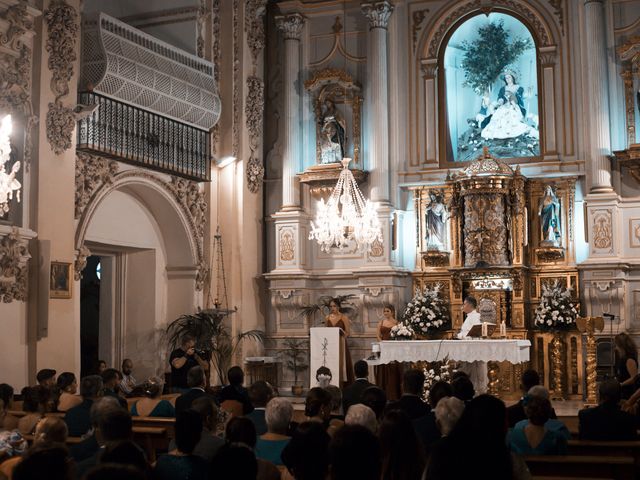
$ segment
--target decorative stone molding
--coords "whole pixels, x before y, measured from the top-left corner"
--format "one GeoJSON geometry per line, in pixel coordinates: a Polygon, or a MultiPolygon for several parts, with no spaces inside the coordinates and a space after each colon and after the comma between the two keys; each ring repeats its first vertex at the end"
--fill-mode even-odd
{"type": "Polygon", "coordinates": [[[259,78],[255,76],[249,76],[246,81],[247,83],[247,94],[245,106],[245,119],[246,125],[249,135],[249,141],[251,153],[246,169],[247,181],[250,192],[255,193],[259,191],[263,181],[264,175],[264,168],[258,150],[262,133],[263,126],[264,104],[264,82],[259,78]]]}
{"type": "MultiPolygon", "coordinates": [[[[212,30],[212,52],[211,56],[214,67],[213,75],[216,91],[219,91],[220,67],[220,0],[212,0],[212,10],[211,14],[212,30]]],[[[215,155],[217,151],[218,144],[220,140],[220,128],[219,122],[212,128],[211,135],[212,153],[215,155]]]]}
{"type": "Polygon", "coordinates": [[[49,55],[48,68],[52,72],[51,89],[55,96],[55,101],[49,103],[46,120],[47,138],[54,152],[58,155],[72,147],[72,134],[75,127],[75,117],[73,109],[65,106],[62,102],[62,98],[69,94],[69,84],[74,72],[74,64],[77,58],[76,53],[76,40],[79,29],[78,18],[78,12],[64,0],[52,0],[44,15],[44,19],[47,25],[48,34],[46,42],[46,50],[49,55]]]}
{"type": "Polygon", "coordinates": [[[4,12],[0,12],[0,17],[9,23],[9,26],[6,32],[0,34],[0,45],[6,45],[13,44],[15,40],[19,40],[20,37],[26,33],[34,30],[34,23],[27,10],[28,4],[27,0],[20,0],[20,2],[7,8],[4,12]]]}
{"type": "Polygon", "coordinates": [[[564,35],[564,19],[563,0],[548,0],[548,2],[553,9],[554,9],[554,13],[558,18],[559,23],[564,35]]]}
{"type": "Polygon", "coordinates": [[[79,252],[84,244],[85,237],[90,221],[101,202],[111,192],[131,184],[141,184],[153,188],[169,198],[173,207],[186,228],[189,247],[193,258],[196,271],[196,290],[201,291],[209,275],[209,270],[204,253],[204,236],[207,226],[207,204],[199,183],[181,178],[172,176],[169,182],[159,176],[142,169],[133,169],[119,172],[114,175],[109,182],[102,182],[89,197],[89,201],[82,210],[76,230],[75,241],[76,248],[79,252]]]}
{"type": "Polygon", "coordinates": [[[30,258],[26,244],[21,238],[17,227],[13,227],[10,233],[0,238],[0,295],[4,303],[10,303],[14,300],[21,301],[26,301],[27,295],[28,261],[30,258]]]}
{"type": "Polygon", "coordinates": [[[245,32],[247,35],[247,42],[251,54],[253,67],[256,68],[258,58],[265,46],[265,37],[264,16],[266,12],[266,0],[246,0],[245,7],[245,32]]]}
{"type": "MultiPolygon", "coordinates": [[[[481,0],[472,0],[467,3],[461,5],[435,24],[433,33],[430,38],[425,56],[429,58],[436,58],[442,41],[444,37],[454,23],[475,10],[481,11],[485,3],[481,0]]],[[[523,2],[515,0],[493,0],[492,5],[499,6],[517,12],[527,20],[534,30],[538,41],[541,46],[547,46],[551,44],[551,34],[539,15],[529,6],[523,2]]]]}
{"type": "Polygon", "coordinates": [[[361,6],[362,13],[366,16],[369,21],[369,29],[380,28],[386,29],[391,15],[394,9],[393,5],[387,1],[383,0],[383,1],[372,3],[363,3],[361,6]]]}
{"type": "Polygon", "coordinates": [[[612,213],[610,209],[605,210],[601,210],[594,213],[592,226],[593,242],[594,248],[600,250],[608,250],[613,254],[613,236],[612,217],[612,213]]]}
{"type": "Polygon", "coordinates": [[[426,15],[429,11],[429,9],[423,9],[421,10],[417,10],[412,13],[412,30],[413,50],[415,51],[417,43],[417,38],[423,22],[426,17],[426,15]]]}
{"type": "Polygon", "coordinates": [[[20,0],[20,2],[0,12],[0,17],[8,23],[8,27],[4,33],[0,33],[0,45],[4,47],[0,53],[0,109],[6,112],[17,113],[23,115],[25,122],[25,135],[23,159],[27,169],[30,163],[32,147],[31,140],[33,126],[37,123],[38,117],[34,115],[31,96],[32,51],[25,42],[25,36],[35,34],[33,18],[29,12],[28,1],[20,0]]]}
{"type": "Polygon", "coordinates": [[[66,106],[61,102],[56,101],[48,104],[49,109],[46,116],[46,124],[47,138],[54,152],[59,155],[72,147],[72,141],[73,131],[75,127],[75,115],[73,109],[66,106]]]}
{"type": "Polygon", "coordinates": [[[240,93],[241,85],[241,73],[240,69],[241,59],[240,55],[241,39],[240,40],[241,32],[239,25],[239,0],[233,0],[232,15],[232,31],[233,45],[232,50],[233,70],[232,83],[233,81],[232,100],[232,156],[237,158],[239,154],[240,137],[241,107],[240,93]]]}
{"type": "Polygon", "coordinates": [[[283,34],[284,40],[300,40],[305,21],[305,17],[297,12],[283,16],[276,17],[276,26],[283,34]]]}
{"type": "Polygon", "coordinates": [[[206,4],[206,0],[200,0],[200,4],[197,11],[196,16],[197,35],[196,50],[197,57],[204,58],[205,40],[206,26],[207,17],[209,16],[210,12],[206,4]]]}
{"type": "Polygon", "coordinates": [[[86,246],[82,245],[76,252],[76,257],[74,261],[74,279],[79,282],[82,278],[82,272],[87,264],[87,259],[91,254],[91,252],[86,246]]]}
{"type": "Polygon", "coordinates": [[[279,245],[280,257],[281,262],[290,262],[294,260],[295,256],[296,242],[293,230],[289,229],[283,229],[280,233],[279,245]]]}
{"type": "Polygon", "coordinates": [[[75,182],[76,186],[75,197],[75,218],[78,219],[82,214],[85,208],[96,191],[100,188],[106,185],[111,185],[119,167],[117,162],[83,152],[77,152],[76,159],[75,182]]]}

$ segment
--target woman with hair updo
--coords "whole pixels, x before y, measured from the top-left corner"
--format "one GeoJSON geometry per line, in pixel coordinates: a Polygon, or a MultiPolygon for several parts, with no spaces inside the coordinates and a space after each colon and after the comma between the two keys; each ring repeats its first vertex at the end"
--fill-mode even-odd
{"type": "Polygon", "coordinates": [[[57,388],[59,392],[57,410],[61,412],[65,412],[83,402],[81,396],[77,395],[78,385],[76,377],[72,372],[62,372],[57,379],[57,388]]]}
{"type": "Polygon", "coordinates": [[[550,418],[552,409],[550,401],[545,398],[537,396],[526,397],[526,403],[524,407],[525,413],[528,418],[528,422],[522,422],[511,430],[507,438],[508,443],[512,452],[523,455],[565,455],[567,452],[567,442],[565,437],[560,433],[554,430],[546,429],[545,424],[550,418]]]}
{"type": "Polygon", "coordinates": [[[623,332],[615,336],[614,341],[616,357],[616,379],[620,382],[621,390],[621,398],[626,400],[630,398],[637,388],[638,374],[638,361],[637,348],[633,340],[628,334],[623,332]]]}
{"type": "MultiPolygon", "coordinates": [[[[401,395],[401,387],[403,371],[401,363],[395,362],[389,364],[379,365],[374,368],[376,384],[386,392],[387,400],[392,401],[398,400],[401,395]]],[[[395,307],[390,304],[385,304],[383,308],[383,319],[378,323],[377,334],[378,341],[384,341],[391,340],[391,329],[397,324],[395,307]]]]}
{"type": "Polygon", "coordinates": [[[145,386],[145,397],[137,401],[131,408],[131,412],[132,416],[151,417],[175,417],[175,408],[169,401],[161,398],[163,387],[163,381],[158,377],[151,377],[145,386]]]}
{"type": "Polygon", "coordinates": [[[355,380],[353,371],[353,367],[350,353],[347,342],[347,338],[349,337],[351,331],[349,318],[341,310],[340,300],[337,298],[333,298],[329,304],[330,312],[326,319],[326,327],[335,327],[340,328],[344,331],[344,336],[341,336],[342,347],[340,351],[344,353],[341,357],[341,374],[340,376],[343,383],[350,384],[355,380]]]}
{"type": "Polygon", "coordinates": [[[308,421],[316,421],[322,423],[326,428],[331,415],[331,403],[332,397],[325,389],[318,387],[314,387],[309,390],[305,402],[305,408],[304,413],[308,421]]]}

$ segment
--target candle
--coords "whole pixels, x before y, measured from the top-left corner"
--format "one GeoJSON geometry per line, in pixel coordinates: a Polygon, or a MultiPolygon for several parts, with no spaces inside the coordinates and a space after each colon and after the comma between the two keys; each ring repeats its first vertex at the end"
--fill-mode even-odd
{"type": "Polygon", "coordinates": [[[481,333],[483,338],[486,338],[488,335],[488,326],[486,322],[482,322],[482,328],[481,333]]]}
{"type": "Polygon", "coordinates": [[[503,320],[500,325],[500,335],[502,338],[506,338],[506,324],[503,320]]]}

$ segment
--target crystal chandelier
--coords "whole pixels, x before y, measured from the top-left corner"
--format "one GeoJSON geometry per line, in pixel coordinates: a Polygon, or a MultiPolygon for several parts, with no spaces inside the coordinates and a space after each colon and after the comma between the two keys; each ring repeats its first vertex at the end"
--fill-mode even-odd
{"type": "Polygon", "coordinates": [[[331,195],[326,203],[321,199],[317,207],[316,223],[311,222],[310,240],[315,239],[320,246],[321,250],[329,253],[332,245],[342,249],[348,247],[352,240],[356,242],[357,250],[362,251],[370,251],[372,244],[376,241],[382,243],[381,225],[377,216],[375,206],[369,200],[365,200],[348,165],[351,160],[350,158],[343,158],[342,162],[343,168],[331,195]]]}
{"type": "Polygon", "coordinates": [[[9,210],[10,202],[13,198],[13,193],[15,190],[18,203],[20,200],[20,190],[21,186],[20,182],[16,179],[16,175],[20,168],[20,162],[16,162],[9,173],[6,172],[5,167],[10,160],[11,149],[10,140],[12,125],[11,115],[6,115],[0,123],[0,215],[6,214],[9,210]]]}

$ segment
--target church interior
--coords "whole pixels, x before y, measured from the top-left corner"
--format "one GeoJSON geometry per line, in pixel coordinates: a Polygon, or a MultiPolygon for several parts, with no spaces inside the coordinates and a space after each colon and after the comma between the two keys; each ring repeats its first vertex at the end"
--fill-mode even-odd
{"type": "MultiPolygon", "coordinates": [[[[373,384],[393,378],[400,396],[410,372],[421,371],[425,397],[433,384],[468,364],[482,363],[485,370],[475,390],[499,398],[508,407],[522,400],[525,372],[535,370],[559,417],[574,435],[567,457],[586,455],[560,464],[534,458],[526,463],[536,479],[552,475],[631,478],[604,460],[587,464],[585,458],[612,455],[612,448],[578,444],[578,411],[602,401],[604,385],[616,378],[628,403],[640,385],[636,346],[640,342],[640,213],[640,0],[0,0],[0,317],[3,325],[0,382],[12,386],[17,403],[45,369],[73,373],[78,381],[96,373],[101,362],[117,371],[129,360],[137,380],[162,378],[168,397],[183,385],[172,384],[177,347],[190,347],[205,370],[207,390],[232,383],[232,366],[242,367],[245,387],[266,380],[303,420],[305,395],[324,381],[321,368],[329,369],[328,383],[342,387],[362,375],[352,369],[362,359],[373,384]],[[475,334],[458,336],[475,317],[475,334]]],[[[624,449],[640,465],[640,441],[624,449]]],[[[428,467],[424,475],[385,478],[441,478],[428,467]]],[[[281,478],[309,478],[290,469],[281,478]]]]}

